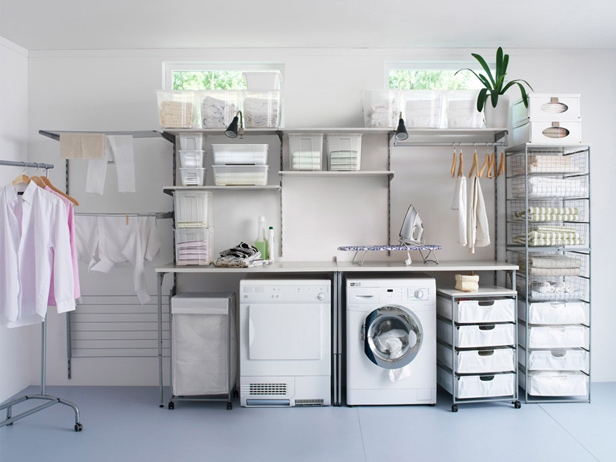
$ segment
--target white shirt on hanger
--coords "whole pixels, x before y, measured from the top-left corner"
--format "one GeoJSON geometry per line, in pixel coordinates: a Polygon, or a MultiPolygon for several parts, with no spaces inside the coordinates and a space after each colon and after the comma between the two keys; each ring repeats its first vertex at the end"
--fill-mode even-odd
{"type": "Polygon", "coordinates": [[[65,204],[58,198],[38,187],[34,182],[30,182],[22,196],[18,196],[14,185],[8,185],[0,189],[0,323],[12,327],[40,323],[45,319],[47,308],[52,270],[54,274],[54,289],[58,313],[75,310],[73,263],[71,257],[70,238],[65,204]]]}

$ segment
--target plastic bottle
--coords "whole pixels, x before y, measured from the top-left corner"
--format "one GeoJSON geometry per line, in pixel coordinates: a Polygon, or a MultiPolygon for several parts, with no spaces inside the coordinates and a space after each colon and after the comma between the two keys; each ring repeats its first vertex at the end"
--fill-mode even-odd
{"type": "Polygon", "coordinates": [[[266,229],[265,217],[261,216],[258,219],[258,226],[257,237],[254,246],[260,251],[261,255],[261,259],[266,260],[268,257],[267,252],[266,229]]]}
{"type": "Polygon", "coordinates": [[[276,255],[276,250],[275,239],[274,230],[272,226],[270,226],[268,232],[267,245],[268,243],[268,253],[269,261],[273,263],[274,261],[275,263],[276,255]]]}

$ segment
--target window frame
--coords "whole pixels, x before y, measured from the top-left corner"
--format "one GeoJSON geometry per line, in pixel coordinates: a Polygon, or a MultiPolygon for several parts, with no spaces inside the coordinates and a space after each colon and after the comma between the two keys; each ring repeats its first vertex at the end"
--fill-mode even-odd
{"type": "MultiPolygon", "coordinates": [[[[390,61],[385,63],[384,76],[384,85],[386,89],[392,90],[396,90],[389,87],[389,75],[392,70],[425,71],[435,71],[439,70],[446,71],[454,71],[465,68],[469,68],[478,73],[484,71],[476,61],[442,61],[438,62],[422,61],[390,61]]],[[[495,62],[488,61],[487,63],[493,73],[495,72],[495,62]]],[[[449,89],[442,89],[445,91],[449,89]]]]}

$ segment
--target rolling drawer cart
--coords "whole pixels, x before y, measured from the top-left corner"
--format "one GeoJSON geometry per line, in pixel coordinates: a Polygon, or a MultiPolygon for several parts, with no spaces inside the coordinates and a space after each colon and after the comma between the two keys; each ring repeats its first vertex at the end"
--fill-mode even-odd
{"type": "Polygon", "coordinates": [[[522,407],[518,398],[517,375],[517,358],[516,343],[517,331],[516,316],[517,294],[515,290],[498,287],[483,287],[477,292],[468,293],[452,289],[437,289],[437,372],[438,384],[452,395],[452,412],[458,412],[458,404],[503,401],[510,401],[516,409],[522,407]]]}

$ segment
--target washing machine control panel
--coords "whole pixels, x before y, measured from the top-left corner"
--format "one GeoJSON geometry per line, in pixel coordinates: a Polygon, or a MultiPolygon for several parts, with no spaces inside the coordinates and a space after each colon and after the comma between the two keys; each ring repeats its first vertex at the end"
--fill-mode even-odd
{"type": "Polygon", "coordinates": [[[429,300],[430,293],[430,289],[426,287],[391,287],[389,288],[382,288],[380,292],[380,303],[399,303],[419,301],[425,301],[429,300]]]}
{"type": "Polygon", "coordinates": [[[280,303],[291,302],[295,303],[302,302],[329,302],[331,298],[331,288],[329,284],[293,285],[282,285],[262,283],[263,284],[242,284],[240,292],[240,301],[243,303],[260,303],[273,302],[280,303]]]}

